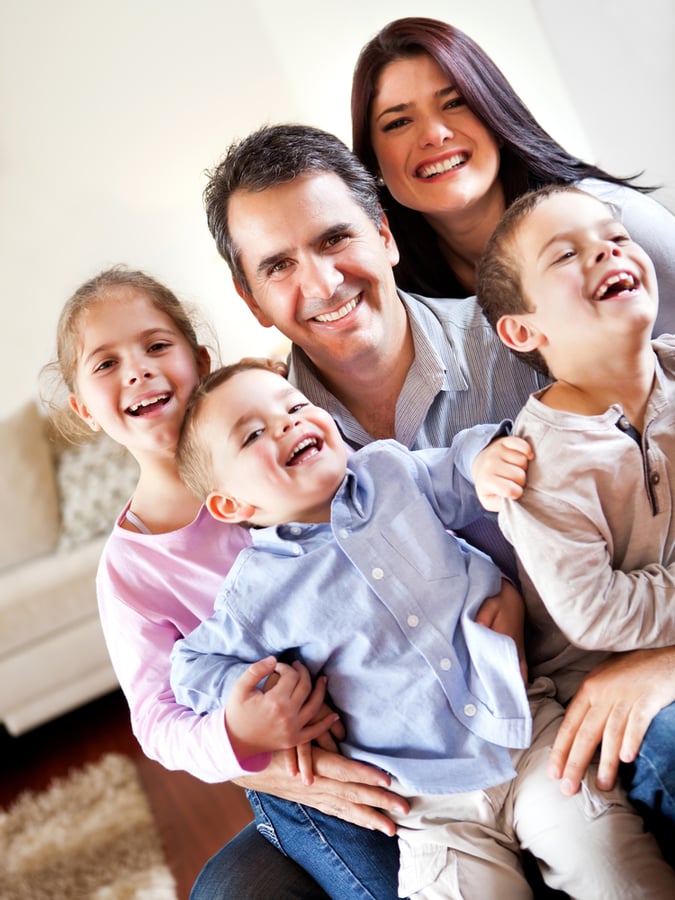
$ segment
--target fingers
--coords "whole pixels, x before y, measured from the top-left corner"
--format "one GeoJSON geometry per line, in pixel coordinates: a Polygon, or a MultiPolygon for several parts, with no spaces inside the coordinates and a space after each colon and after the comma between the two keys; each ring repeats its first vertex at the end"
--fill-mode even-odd
{"type": "Polygon", "coordinates": [[[250,665],[237,680],[233,692],[235,689],[243,694],[247,694],[256,689],[259,683],[270,676],[274,672],[278,662],[274,656],[269,656],[250,665]]]}
{"type": "Polygon", "coordinates": [[[304,784],[308,786],[312,785],[314,781],[313,772],[312,751],[310,743],[299,744],[296,749],[297,753],[298,767],[299,773],[304,784]]]}

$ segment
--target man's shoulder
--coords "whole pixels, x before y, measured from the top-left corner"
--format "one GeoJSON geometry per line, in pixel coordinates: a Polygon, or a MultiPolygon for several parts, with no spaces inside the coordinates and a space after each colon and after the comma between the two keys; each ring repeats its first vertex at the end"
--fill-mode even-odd
{"type": "Polygon", "coordinates": [[[430,313],[443,325],[453,325],[457,327],[478,327],[490,330],[489,324],[483,315],[475,296],[463,298],[432,298],[417,294],[407,293],[399,290],[399,294],[404,303],[413,313],[418,312],[422,316],[430,313]]]}

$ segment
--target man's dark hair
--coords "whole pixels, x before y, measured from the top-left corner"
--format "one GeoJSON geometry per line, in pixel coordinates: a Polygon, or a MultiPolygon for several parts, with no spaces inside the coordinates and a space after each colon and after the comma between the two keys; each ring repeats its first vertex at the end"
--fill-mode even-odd
{"type": "Polygon", "coordinates": [[[340,177],[366,215],[379,227],[382,220],[382,211],[374,178],[342,141],[334,135],[314,127],[297,124],[283,124],[262,127],[242,140],[233,143],[220,163],[207,174],[209,179],[203,194],[209,229],[216,243],[218,251],[228,264],[234,278],[246,292],[250,292],[240,261],[240,251],[233,242],[228,220],[229,202],[235,191],[258,192],[293,180],[306,173],[332,172],[340,177]]]}

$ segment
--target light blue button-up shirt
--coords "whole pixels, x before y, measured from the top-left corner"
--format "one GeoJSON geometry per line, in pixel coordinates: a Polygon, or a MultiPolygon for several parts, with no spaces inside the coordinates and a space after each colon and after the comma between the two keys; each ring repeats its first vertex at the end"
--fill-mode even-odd
{"type": "Polygon", "coordinates": [[[528,746],[531,728],[528,704],[513,640],[474,623],[475,616],[485,598],[500,591],[501,573],[487,557],[446,531],[473,520],[481,511],[466,468],[495,431],[492,426],[463,433],[452,448],[411,452],[393,440],[373,443],[349,457],[347,475],[332,503],[331,524],[310,525],[295,523],[252,531],[254,546],[240,553],[218,598],[214,615],[173,648],[172,684],[178,700],[202,713],[222,706],[234,681],[252,660],[295,649],[314,675],[327,674],[329,692],[346,726],[347,739],[342,748],[345,755],[375,764],[394,775],[408,791],[422,793],[457,792],[482,788],[509,780],[514,774],[506,748],[528,746]]]}

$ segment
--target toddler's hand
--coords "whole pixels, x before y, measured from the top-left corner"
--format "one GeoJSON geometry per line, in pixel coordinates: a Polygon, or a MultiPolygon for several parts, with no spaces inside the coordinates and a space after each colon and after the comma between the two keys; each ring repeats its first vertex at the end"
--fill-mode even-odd
{"type": "Polygon", "coordinates": [[[530,460],[534,458],[534,453],[528,441],[514,436],[506,436],[495,440],[479,453],[473,463],[472,471],[477,497],[487,511],[500,512],[503,498],[518,499],[522,494],[526,481],[526,472],[530,460]]]}

